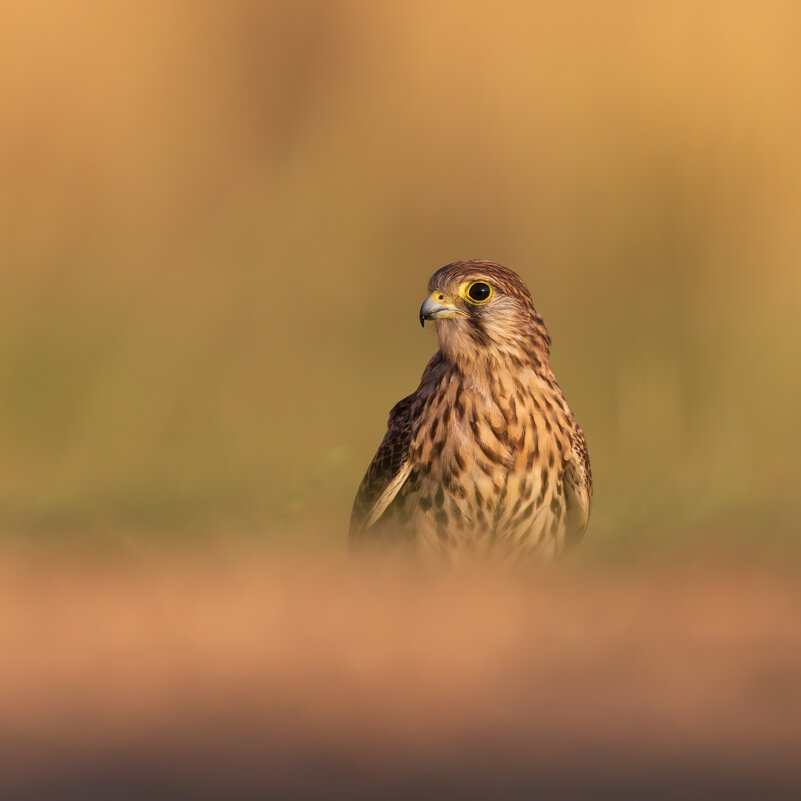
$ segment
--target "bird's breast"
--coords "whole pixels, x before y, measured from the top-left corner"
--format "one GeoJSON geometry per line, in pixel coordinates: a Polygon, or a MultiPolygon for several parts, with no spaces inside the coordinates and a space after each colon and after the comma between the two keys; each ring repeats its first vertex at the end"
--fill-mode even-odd
{"type": "Polygon", "coordinates": [[[558,534],[564,515],[563,478],[567,448],[559,434],[561,427],[548,416],[548,407],[531,388],[497,379],[487,387],[474,387],[463,381],[445,378],[425,401],[412,442],[413,475],[406,492],[405,516],[423,539],[442,544],[467,543],[488,545],[502,541],[519,546],[532,546],[558,534]]]}

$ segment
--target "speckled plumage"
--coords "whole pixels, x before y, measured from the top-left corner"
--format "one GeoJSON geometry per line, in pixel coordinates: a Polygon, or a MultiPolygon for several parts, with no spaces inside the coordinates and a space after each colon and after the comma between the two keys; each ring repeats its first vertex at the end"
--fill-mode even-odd
{"type": "Polygon", "coordinates": [[[484,261],[464,261],[445,266],[433,275],[420,317],[434,318],[440,348],[428,363],[417,391],[400,401],[390,412],[387,432],[356,494],[351,521],[351,541],[406,542],[421,550],[448,555],[461,551],[488,554],[554,556],[582,537],[589,515],[592,492],[590,463],[585,438],[554,377],[549,360],[550,336],[520,276],[502,265],[484,261]],[[492,297],[476,303],[468,295],[475,283],[488,285],[492,297]]]}

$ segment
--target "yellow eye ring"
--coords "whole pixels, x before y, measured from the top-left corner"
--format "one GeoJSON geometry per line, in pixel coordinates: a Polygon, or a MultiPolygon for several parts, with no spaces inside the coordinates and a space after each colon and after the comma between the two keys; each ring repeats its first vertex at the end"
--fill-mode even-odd
{"type": "Polygon", "coordinates": [[[460,288],[460,295],[466,301],[474,305],[482,305],[487,303],[494,297],[495,291],[493,287],[485,281],[477,280],[462,285],[460,288]]]}

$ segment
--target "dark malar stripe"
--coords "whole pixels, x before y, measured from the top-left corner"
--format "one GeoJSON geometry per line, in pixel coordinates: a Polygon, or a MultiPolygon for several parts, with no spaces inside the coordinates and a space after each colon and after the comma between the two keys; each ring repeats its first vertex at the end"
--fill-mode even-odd
{"type": "Polygon", "coordinates": [[[485,347],[489,345],[490,341],[478,317],[475,313],[471,313],[467,318],[471,328],[471,332],[474,339],[479,345],[485,347]]]}

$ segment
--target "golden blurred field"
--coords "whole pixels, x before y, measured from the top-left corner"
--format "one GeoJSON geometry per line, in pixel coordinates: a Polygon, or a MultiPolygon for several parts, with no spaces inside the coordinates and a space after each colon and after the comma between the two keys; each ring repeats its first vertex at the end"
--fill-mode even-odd
{"type": "Polygon", "coordinates": [[[332,521],[324,537],[340,538],[353,491],[383,431],[388,408],[413,388],[435,341],[414,322],[427,279],[436,267],[461,257],[488,257],[507,263],[523,273],[554,336],[554,367],[588,435],[598,490],[589,549],[660,548],[668,532],[722,530],[761,546],[794,529],[801,446],[801,383],[797,369],[801,332],[801,53],[801,9],[794,3],[481,3],[242,2],[111,4],[89,0],[53,5],[10,0],[1,12],[0,81],[7,121],[0,132],[3,278],[0,320],[0,526],[29,536],[112,529],[135,533],[226,529],[261,536],[279,526],[332,521]]]}
{"type": "Polygon", "coordinates": [[[4,628],[0,736],[6,797],[152,797],[159,780],[168,797],[278,794],[314,797],[348,788],[351,797],[499,793],[570,798],[593,787],[638,797],[789,794],[799,788],[798,482],[801,469],[801,6],[794,2],[449,2],[371,3],[364,0],[172,0],[138,3],[6,1],[0,11],[0,261],[0,624],[4,628]],[[430,273],[451,260],[478,257],[501,261],[522,273],[554,337],[553,368],[588,437],[596,488],[588,538],[563,566],[515,579],[386,575],[387,566],[342,563],[351,500],[395,401],[412,390],[435,343],[415,319],[430,273]],[[200,764],[198,787],[183,780],[200,764]]]}

